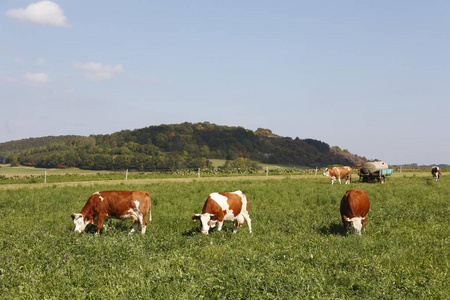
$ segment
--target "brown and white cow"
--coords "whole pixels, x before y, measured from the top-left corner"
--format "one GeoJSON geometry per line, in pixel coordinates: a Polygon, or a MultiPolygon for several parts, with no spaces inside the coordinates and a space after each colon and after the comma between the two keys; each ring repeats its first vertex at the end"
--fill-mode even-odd
{"type": "Polygon", "coordinates": [[[346,180],[345,184],[349,184],[351,179],[352,169],[351,167],[346,166],[344,167],[334,167],[330,169],[326,168],[324,171],[323,175],[326,176],[330,176],[331,178],[331,183],[332,185],[337,178],[338,180],[341,185],[341,178],[346,178],[346,180]]]}
{"type": "Polygon", "coordinates": [[[201,222],[201,230],[203,234],[208,234],[210,228],[214,228],[217,222],[218,224],[218,231],[222,230],[223,222],[226,221],[234,221],[234,228],[233,232],[236,233],[238,227],[241,227],[245,220],[247,223],[250,233],[252,232],[251,225],[251,220],[249,216],[248,200],[245,194],[239,190],[234,192],[219,192],[209,194],[203,207],[201,214],[194,214],[191,219],[195,221],[200,220],[201,222]]]}
{"type": "Polygon", "coordinates": [[[433,166],[431,170],[431,173],[433,177],[436,181],[440,178],[441,174],[440,169],[438,166],[433,166]]]}
{"type": "Polygon", "coordinates": [[[370,208],[370,203],[368,195],[364,190],[356,189],[348,190],[342,198],[340,205],[340,212],[343,224],[346,229],[350,229],[360,235],[362,227],[366,228],[367,220],[367,215],[370,208]]]}
{"type": "Polygon", "coordinates": [[[100,191],[91,195],[79,214],[74,212],[71,216],[75,225],[75,229],[74,231],[79,233],[83,232],[87,224],[96,224],[96,235],[100,232],[103,222],[110,218],[125,219],[133,219],[133,226],[130,232],[130,234],[137,230],[139,225],[141,225],[141,232],[143,235],[146,231],[147,222],[146,217],[147,213],[149,213],[149,222],[152,222],[151,213],[151,198],[148,192],[142,191],[100,191]]]}

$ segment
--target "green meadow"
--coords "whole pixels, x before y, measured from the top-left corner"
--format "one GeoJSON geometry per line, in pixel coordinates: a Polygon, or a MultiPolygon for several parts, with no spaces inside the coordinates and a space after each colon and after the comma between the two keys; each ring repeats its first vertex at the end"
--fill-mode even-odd
{"type": "Polygon", "coordinates": [[[355,182],[350,185],[331,185],[328,177],[270,179],[234,178],[230,180],[215,180],[161,181],[137,184],[132,181],[105,184],[60,186],[51,184],[37,188],[26,187],[0,189],[0,298],[9,299],[362,299],[450,299],[450,194],[450,178],[444,176],[436,183],[430,176],[395,176],[387,179],[386,184],[364,183],[355,182]],[[108,230],[95,237],[92,225],[82,234],[75,234],[70,214],[79,211],[93,192],[111,189],[142,189],[151,193],[153,204],[153,220],[145,234],[128,235],[132,221],[109,220],[108,230]],[[249,199],[253,231],[250,235],[246,224],[233,235],[231,223],[225,223],[223,231],[213,231],[205,237],[200,233],[199,224],[191,221],[192,214],[200,211],[208,194],[215,191],[230,191],[238,189],[244,191],[249,199]],[[343,229],[339,214],[340,199],[348,188],[361,188],[368,192],[371,202],[367,229],[362,236],[347,234],[343,229]]]}

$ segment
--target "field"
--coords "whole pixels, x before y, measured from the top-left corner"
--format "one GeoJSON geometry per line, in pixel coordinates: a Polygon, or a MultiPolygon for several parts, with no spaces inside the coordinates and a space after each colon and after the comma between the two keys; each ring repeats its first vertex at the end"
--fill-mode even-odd
{"type": "Polygon", "coordinates": [[[286,177],[277,181],[270,178],[257,180],[243,177],[226,180],[153,181],[147,182],[94,183],[90,186],[75,183],[70,186],[50,184],[39,188],[0,188],[0,210],[2,214],[2,223],[0,227],[0,294],[2,299],[22,298],[57,299],[122,299],[127,298],[150,299],[349,299],[450,299],[450,234],[449,177],[443,176],[437,183],[427,176],[411,176],[389,177],[385,185],[354,182],[350,188],[361,188],[367,191],[372,203],[366,232],[361,236],[345,234],[339,216],[339,201],[349,186],[331,185],[328,177],[286,177]],[[92,192],[108,189],[142,189],[151,192],[153,201],[153,221],[144,236],[137,234],[128,236],[132,221],[110,221],[108,230],[95,237],[91,226],[84,234],[74,234],[70,214],[79,211],[92,192]],[[212,191],[243,190],[249,198],[253,232],[249,235],[246,223],[236,234],[232,234],[232,224],[225,223],[223,232],[212,231],[208,236],[201,235],[198,225],[189,219],[194,212],[200,212],[206,196],[212,191]]]}

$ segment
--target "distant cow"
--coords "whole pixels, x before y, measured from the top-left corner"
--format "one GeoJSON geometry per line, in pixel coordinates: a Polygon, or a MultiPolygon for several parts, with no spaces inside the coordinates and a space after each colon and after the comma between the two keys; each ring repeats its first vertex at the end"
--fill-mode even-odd
{"type": "Polygon", "coordinates": [[[222,230],[223,221],[234,221],[234,228],[233,232],[236,233],[238,227],[241,227],[245,220],[247,223],[250,233],[252,232],[251,227],[251,220],[249,216],[248,200],[245,194],[240,191],[236,191],[234,192],[227,192],[211,193],[208,197],[203,207],[201,214],[194,214],[191,219],[195,221],[200,220],[201,222],[201,229],[203,234],[208,234],[210,228],[214,228],[217,222],[218,224],[218,231],[222,230]]]}
{"type": "Polygon", "coordinates": [[[130,234],[137,230],[139,225],[141,225],[141,233],[145,234],[147,222],[146,217],[147,213],[149,213],[149,222],[151,222],[151,198],[148,192],[142,191],[102,191],[92,194],[82,209],[80,213],[74,213],[71,216],[75,225],[75,232],[83,232],[87,224],[96,224],[96,235],[100,232],[103,222],[110,218],[115,218],[123,220],[132,218],[133,222],[133,226],[130,232],[130,234]]]}
{"type": "Polygon", "coordinates": [[[351,167],[346,166],[344,167],[334,167],[330,169],[326,168],[324,171],[323,175],[326,176],[330,176],[331,178],[331,183],[332,185],[337,178],[338,180],[341,185],[341,178],[346,178],[346,180],[345,184],[349,184],[351,179],[352,169],[351,167]]]}
{"type": "Polygon", "coordinates": [[[436,181],[440,178],[441,174],[440,169],[438,166],[433,166],[431,170],[431,173],[433,177],[436,181]]]}
{"type": "Polygon", "coordinates": [[[346,229],[350,229],[360,235],[362,227],[366,228],[367,218],[367,214],[370,208],[370,203],[369,198],[367,194],[364,190],[356,189],[348,190],[341,200],[340,208],[340,212],[343,224],[346,229]]]}

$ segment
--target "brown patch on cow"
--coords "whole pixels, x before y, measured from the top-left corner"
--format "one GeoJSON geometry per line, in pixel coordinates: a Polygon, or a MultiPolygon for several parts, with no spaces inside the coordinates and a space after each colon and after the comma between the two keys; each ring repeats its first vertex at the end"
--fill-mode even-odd
{"type": "Polygon", "coordinates": [[[366,218],[361,221],[365,229],[367,221],[367,215],[370,208],[370,201],[367,193],[363,190],[357,189],[352,190],[348,190],[342,198],[340,205],[340,212],[343,223],[345,227],[348,223],[347,218],[350,219],[355,217],[359,217],[366,218]]]}
{"type": "MultiPolygon", "coordinates": [[[[241,213],[242,205],[242,198],[238,195],[234,193],[228,192],[221,192],[223,193],[218,193],[228,198],[227,202],[229,206],[229,209],[233,211],[233,215],[236,216],[241,213]]],[[[225,211],[222,212],[226,213],[225,211]]]]}

